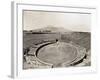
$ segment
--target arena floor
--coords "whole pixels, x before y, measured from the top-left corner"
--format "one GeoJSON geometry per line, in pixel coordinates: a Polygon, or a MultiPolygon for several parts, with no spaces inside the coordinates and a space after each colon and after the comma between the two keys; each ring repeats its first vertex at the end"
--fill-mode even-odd
{"type": "Polygon", "coordinates": [[[69,44],[64,42],[58,42],[60,41],[56,42],[56,43],[45,46],[40,49],[37,56],[39,59],[45,62],[53,64],[53,66],[60,67],[58,66],[62,66],[60,65],[64,62],[68,63],[67,62],[69,63],[76,59],[77,57],[77,51],[75,47],[69,44]]]}

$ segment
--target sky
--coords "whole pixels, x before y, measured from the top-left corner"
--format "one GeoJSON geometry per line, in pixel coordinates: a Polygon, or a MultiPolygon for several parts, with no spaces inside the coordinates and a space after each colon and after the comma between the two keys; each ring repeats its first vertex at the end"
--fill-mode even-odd
{"type": "Polygon", "coordinates": [[[27,11],[29,10],[22,12],[24,13],[23,16],[24,23],[23,24],[24,30],[31,30],[38,29],[50,26],[57,27],[62,27],[68,30],[75,31],[90,32],[91,28],[91,14],[86,14],[80,13],[82,14],[78,13],[71,13],[57,12],[53,12],[39,11],[27,11]]]}

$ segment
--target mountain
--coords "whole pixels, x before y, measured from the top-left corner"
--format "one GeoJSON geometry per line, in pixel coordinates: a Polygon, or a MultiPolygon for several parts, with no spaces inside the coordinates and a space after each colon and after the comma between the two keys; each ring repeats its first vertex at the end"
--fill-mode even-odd
{"type": "Polygon", "coordinates": [[[48,32],[46,33],[53,32],[59,32],[57,33],[62,32],[60,33],[67,32],[72,32],[62,27],[56,27],[48,26],[50,27],[46,27],[38,29],[32,30],[32,32],[42,32],[40,33],[45,32],[43,33],[48,32]]]}

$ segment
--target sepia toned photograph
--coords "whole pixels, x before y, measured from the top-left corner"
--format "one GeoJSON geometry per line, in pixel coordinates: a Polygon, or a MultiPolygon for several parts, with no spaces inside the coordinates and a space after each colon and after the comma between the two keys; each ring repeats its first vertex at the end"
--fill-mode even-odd
{"type": "Polygon", "coordinates": [[[31,69],[37,69],[56,68],[60,68],[77,67],[91,66],[91,15],[90,13],[72,12],[68,12],[52,11],[34,10],[23,10],[23,15],[22,13],[23,21],[23,60],[23,68],[24,70],[31,69]]]}

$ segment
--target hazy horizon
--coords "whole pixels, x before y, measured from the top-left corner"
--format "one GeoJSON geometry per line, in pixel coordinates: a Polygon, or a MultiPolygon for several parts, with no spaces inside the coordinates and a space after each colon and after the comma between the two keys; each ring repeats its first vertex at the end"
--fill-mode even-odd
{"type": "Polygon", "coordinates": [[[91,16],[90,14],[86,14],[72,13],[64,13],[50,12],[36,11],[24,11],[24,30],[32,30],[44,28],[50,26],[48,27],[52,26],[50,27],[56,27],[61,28],[61,27],[71,31],[76,31],[89,32],[91,31],[90,26],[91,28],[91,16]]]}

